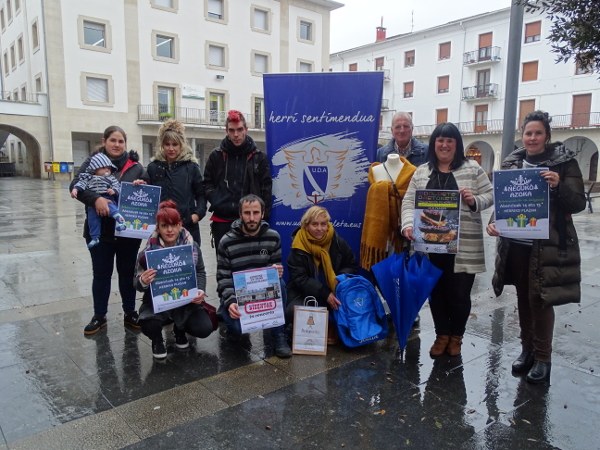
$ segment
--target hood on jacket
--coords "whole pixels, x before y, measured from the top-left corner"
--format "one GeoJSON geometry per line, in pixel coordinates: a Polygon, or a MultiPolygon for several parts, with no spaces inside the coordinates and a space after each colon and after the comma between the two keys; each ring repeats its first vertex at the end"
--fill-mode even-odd
{"type": "MultiPolygon", "coordinates": [[[[578,153],[568,148],[561,142],[556,142],[547,144],[544,151],[547,155],[547,159],[537,164],[540,166],[551,167],[565,162],[575,158],[578,153]]],[[[522,162],[526,156],[526,149],[523,147],[519,147],[506,157],[502,163],[500,168],[505,169],[517,166],[521,168],[522,162]]]]}
{"type": "MultiPolygon", "coordinates": [[[[181,151],[177,158],[175,162],[179,162],[190,161],[196,163],[198,163],[197,159],[194,154],[190,146],[186,144],[186,145],[182,147],[181,151]]],[[[161,161],[166,162],[166,159],[162,145],[157,151],[155,156],[150,160],[155,161],[161,161]]]]}
{"type": "Polygon", "coordinates": [[[112,173],[117,172],[117,167],[112,163],[108,156],[103,153],[95,153],[91,158],[88,166],[85,171],[91,174],[94,174],[96,170],[106,167],[110,168],[112,173]]]}

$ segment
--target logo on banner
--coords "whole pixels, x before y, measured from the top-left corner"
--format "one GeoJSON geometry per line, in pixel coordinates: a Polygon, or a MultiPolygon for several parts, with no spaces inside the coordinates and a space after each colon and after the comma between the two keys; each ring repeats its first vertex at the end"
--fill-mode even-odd
{"type": "Polygon", "coordinates": [[[274,205],[281,204],[296,209],[301,209],[327,200],[344,199],[353,196],[360,185],[367,182],[367,172],[370,164],[364,153],[361,141],[353,137],[353,133],[336,133],[338,134],[313,136],[286,144],[276,151],[272,161],[274,166],[283,166],[273,181],[274,205]]]}

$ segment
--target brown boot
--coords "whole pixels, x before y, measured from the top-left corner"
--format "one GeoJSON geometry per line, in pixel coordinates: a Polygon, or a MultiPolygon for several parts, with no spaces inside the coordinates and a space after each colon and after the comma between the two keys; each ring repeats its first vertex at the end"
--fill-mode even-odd
{"type": "Polygon", "coordinates": [[[445,353],[449,343],[450,336],[446,335],[437,335],[434,343],[430,350],[430,357],[437,357],[442,355],[445,353]]]}
{"type": "Polygon", "coordinates": [[[339,341],[337,330],[335,326],[331,324],[330,323],[328,327],[327,338],[327,345],[337,345],[339,341]]]}
{"type": "Polygon", "coordinates": [[[453,356],[459,356],[461,353],[461,349],[463,336],[450,336],[450,340],[446,349],[448,355],[453,356]]]}

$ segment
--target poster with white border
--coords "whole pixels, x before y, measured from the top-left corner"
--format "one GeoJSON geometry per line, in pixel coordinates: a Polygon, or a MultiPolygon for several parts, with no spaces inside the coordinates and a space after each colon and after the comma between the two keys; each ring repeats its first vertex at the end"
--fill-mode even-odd
{"type": "Polygon", "coordinates": [[[150,285],[152,299],[155,313],[161,312],[176,308],[190,303],[198,294],[196,275],[196,268],[194,262],[192,245],[182,245],[146,251],[147,268],[158,270],[154,280],[150,285]]]}
{"type": "Polygon", "coordinates": [[[539,168],[513,169],[509,170],[495,171],[493,175],[495,219],[495,225],[501,236],[511,238],[534,239],[547,239],[549,235],[549,187],[547,181],[541,176],[541,172],[547,171],[547,168],[539,168]]]}
{"type": "Polygon", "coordinates": [[[429,253],[454,254],[458,253],[461,197],[458,190],[416,190],[415,195],[414,225],[413,229],[414,243],[414,250],[429,253]]]}
{"type": "Polygon", "coordinates": [[[119,198],[119,211],[125,220],[126,229],[122,231],[115,231],[115,236],[143,239],[149,238],[156,228],[156,216],[160,199],[161,187],[150,185],[136,185],[125,181],[121,185],[121,192],[119,198]]]}
{"type": "Polygon", "coordinates": [[[249,333],[254,331],[276,327],[285,324],[284,310],[282,298],[281,286],[277,269],[273,267],[268,267],[236,272],[232,273],[235,293],[241,316],[240,323],[242,333],[249,333]]]}

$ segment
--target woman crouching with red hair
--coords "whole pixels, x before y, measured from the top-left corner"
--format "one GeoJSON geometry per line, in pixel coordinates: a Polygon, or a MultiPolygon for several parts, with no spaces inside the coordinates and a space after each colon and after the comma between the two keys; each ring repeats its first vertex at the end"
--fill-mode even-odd
{"type": "Polygon", "coordinates": [[[144,250],[139,253],[134,283],[137,290],[143,293],[142,305],[139,312],[139,322],[143,333],[151,339],[153,356],[158,359],[166,358],[167,352],[162,333],[163,326],[174,322],[173,329],[176,347],[183,350],[190,346],[186,334],[200,338],[205,338],[210,335],[213,330],[212,322],[207,312],[202,305],[205,301],[206,275],[205,268],[200,248],[191,235],[183,226],[182,220],[176,204],[171,199],[160,203],[156,218],[156,230],[149,239],[144,250]],[[193,257],[196,269],[197,286],[199,294],[191,303],[166,311],[155,314],[151,296],[150,283],[155,279],[156,270],[147,268],[145,251],[160,249],[181,245],[193,245],[193,257]]]}

